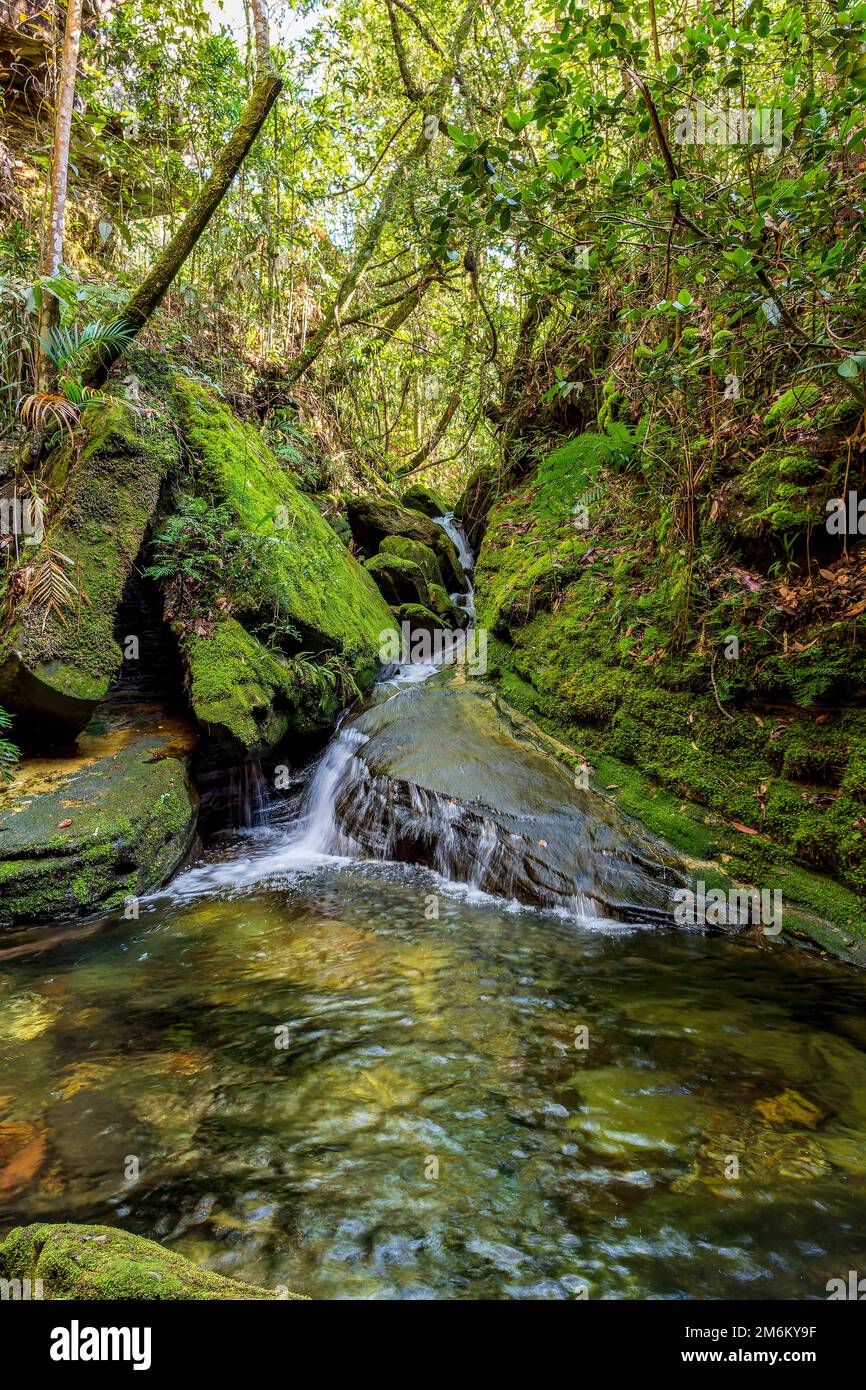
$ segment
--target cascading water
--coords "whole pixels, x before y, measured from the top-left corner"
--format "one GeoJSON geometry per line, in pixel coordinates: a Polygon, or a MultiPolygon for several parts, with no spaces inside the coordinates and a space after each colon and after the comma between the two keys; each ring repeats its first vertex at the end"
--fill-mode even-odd
{"type": "MultiPolygon", "coordinates": [[[[508,717],[487,691],[467,677],[468,632],[453,633],[417,658],[386,666],[363,704],[347,711],[310,777],[295,820],[261,845],[251,859],[233,869],[234,883],[317,868],[324,862],[359,860],[408,863],[433,870],[445,883],[534,908],[555,909],[572,918],[598,917],[646,921],[669,920],[671,887],[679,878],[656,846],[618,817],[611,805],[593,793],[578,790],[566,770],[538,748],[515,736],[508,717]]],[[[460,597],[470,621],[474,608],[470,580],[473,558],[462,532],[450,515],[437,519],[457,547],[468,590],[460,597]]],[[[220,865],[190,872],[181,886],[210,890],[225,873],[220,865]]]]}

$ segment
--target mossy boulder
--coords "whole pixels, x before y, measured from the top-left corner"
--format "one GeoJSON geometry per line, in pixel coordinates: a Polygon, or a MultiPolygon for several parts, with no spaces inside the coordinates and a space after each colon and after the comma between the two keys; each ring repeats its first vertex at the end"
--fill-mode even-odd
{"type": "MultiPolygon", "coordinates": [[[[194,457],[194,484],[199,494],[216,503],[228,505],[239,526],[261,540],[267,559],[250,574],[246,591],[235,600],[233,615],[239,625],[252,629],[269,620],[281,627],[283,648],[290,657],[301,651],[338,657],[357,684],[366,685],[378,669],[383,635],[394,627],[390,610],[369,573],[357,562],[312,501],[297,488],[290,471],[276,458],[255,429],[241,422],[202,385],[180,377],[174,381],[175,400],[186,441],[194,457]]],[[[231,687],[240,665],[255,670],[255,682],[264,694],[279,692],[290,727],[295,717],[307,726],[311,721],[309,689],[281,673],[279,660],[262,646],[244,642],[236,627],[221,626],[218,639],[204,637],[186,647],[194,712],[206,726],[223,723],[234,739],[239,733],[249,755],[273,745],[283,718],[278,714],[267,728],[267,719],[243,717],[242,708],[264,708],[256,695],[247,688],[239,695],[231,687]]],[[[323,709],[317,723],[326,728],[334,711],[323,709]]]]}
{"type": "Polygon", "coordinates": [[[0,1247],[0,1279],[30,1281],[31,1296],[36,1280],[41,1281],[41,1297],[48,1300],[122,1301],[207,1300],[270,1300],[303,1299],[303,1295],[280,1292],[231,1279],[210,1271],[146,1238],[113,1227],[66,1224],[39,1224],[12,1229],[0,1247]]]}
{"type": "Polygon", "coordinates": [[[230,618],[219,622],[211,636],[190,635],[179,638],[188,673],[189,696],[197,721],[209,736],[235,756],[244,759],[261,756],[280,743],[289,730],[295,691],[287,663],[279,653],[270,651],[234,619],[230,618]]]}
{"type": "Polygon", "coordinates": [[[394,554],[381,552],[365,562],[365,568],[372,574],[384,596],[393,604],[410,603],[419,603],[429,607],[429,589],[427,580],[420,566],[413,561],[394,554]]]}
{"type": "Polygon", "coordinates": [[[411,631],[424,631],[432,633],[451,625],[443,623],[443,619],[435,612],[424,605],[413,603],[406,603],[395,608],[395,616],[400,624],[408,623],[411,631]]]}
{"type": "Polygon", "coordinates": [[[444,515],[448,509],[443,499],[435,490],[422,484],[415,483],[402,494],[401,501],[404,507],[420,512],[432,518],[444,515]]]}
{"type": "Polygon", "coordinates": [[[396,556],[413,562],[419,566],[428,582],[442,585],[444,581],[440,563],[434,550],[428,545],[405,536],[388,536],[381,542],[380,553],[396,556]]]}
{"type": "Polygon", "coordinates": [[[60,613],[32,601],[20,606],[0,649],[0,705],[17,715],[16,736],[24,743],[66,742],[83,728],[99,700],[105,696],[123,658],[114,628],[118,605],[157,504],[165,477],[178,464],[179,448],[175,433],[156,417],[140,415],[120,402],[88,413],[88,431],[84,446],[70,467],[57,512],[47,526],[44,544],[24,555],[24,564],[45,565],[53,552],[67,558],[55,561],[80,597],[61,601],[60,613]]]}
{"type": "Polygon", "coordinates": [[[454,590],[465,590],[465,581],[456,548],[441,526],[420,512],[411,510],[387,499],[368,497],[349,498],[347,514],[354,541],[363,554],[373,556],[387,537],[404,537],[421,543],[433,550],[439,561],[446,584],[454,590]]]}
{"type": "Polygon", "coordinates": [[[187,775],[188,758],[195,744],[195,732],[189,721],[168,717],[154,709],[147,718],[138,707],[128,715],[129,722],[112,727],[102,725],[97,714],[71,751],[46,758],[25,758],[16,770],[14,781],[0,790],[0,925],[51,920],[114,908],[163,884],[187,855],[195,840],[198,800],[187,775]]]}

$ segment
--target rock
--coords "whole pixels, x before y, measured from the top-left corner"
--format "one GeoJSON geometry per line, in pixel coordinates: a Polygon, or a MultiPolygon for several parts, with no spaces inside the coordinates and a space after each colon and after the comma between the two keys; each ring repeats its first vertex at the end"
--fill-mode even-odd
{"type": "Polygon", "coordinates": [[[22,564],[46,565],[49,546],[73,563],[58,562],[67,578],[85,594],[61,616],[31,601],[20,605],[0,651],[0,705],[16,715],[16,739],[26,744],[70,741],[85,725],[99,700],[105,696],[123,658],[114,630],[117,609],[167,475],[179,461],[179,446],[174,432],[151,416],[142,417],[120,402],[97,411],[80,454],[69,471],[57,515],[48,523],[44,546],[26,551],[22,564]]]}
{"type": "Polygon", "coordinates": [[[210,637],[190,635],[181,638],[181,650],[187,667],[190,699],[197,721],[208,735],[234,756],[243,760],[260,756],[278,745],[289,731],[289,709],[293,708],[294,685],[285,661],[279,654],[270,652],[232,617],[218,623],[210,637]]]}
{"type": "Polygon", "coordinates": [[[671,922],[673,889],[682,883],[674,855],[623,816],[607,798],[578,788],[565,768],[513,726],[507,709],[452,667],[423,683],[406,686],[395,693],[386,684],[377,690],[377,700],[352,719],[347,729],[363,738],[335,798],[338,829],[366,854],[431,866],[449,880],[467,882],[492,894],[536,907],[560,907],[572,912],[640,922],[671,922]]]}
{"type": "Polygon", "coordinates": [[[446,584],[454,591],[462,590],[466,587],[456,548],[443,529],[428,517],[419,512],[410,510],[386,499],[368,497],[354,498],[348,500],[347,515],[356,545],[368,556],[375,554],[386,537],[404,537],[424,544],[434,551],[440,563],[446,584]]]}
{"type": "Polygon", "coordinates": [[[406,603],[394,608],[395,616],[399,624],[408,623],[412,632],[420,630],[432,633],[443,628],[443,619],[435,612],[424,605],[415,603],[406,603]]]}
{"type": "Polygon", "coordinates": [[[368,572],[372,574],[385,598],[393,605],[402,603],[430,605],[428,582],[418,564],[394,554],[381,552],[365,562],[368,572]]]}
{"type": "Polygon", "coordinates": [[[422,542],[416,541],[404,536],[387,536],[380,545],[380,554],[395,555],[403,559],[411,561],[418,565],[429,583],[443,585],[443,576],[441,566],[436,554],[430,546],[422,542]]]}
{"type": "Polygon", "coordinates": [[[445,515],[448,509],[442,498],[431,488],[416,483],[408,488],[402,495],[401,500],[403,506],[422,513],[432,518],[445,515]]]}
{"type": "Polygon", "coordinates": [[[268,615],[291,635],[281,639],[289,657],[301,652],[336,656],[359,686],[365,686],[378,670],[383,637],[395,624],[372,578],[350,553],[311,499],[298,490],[290,470],[267,448],[257,431],[239,420],[202,385],[180,377],[174,379],[174,391],[187,443],[197,459],[194,482],[202,495],[230,507],[242,529],[275,542],[256,586],[233,606],[234,627],[218,627],[218,638],[204,636],[188,644],[185,653],[190,674],[193,711],[205,727],[249,758],[272,748],[290,727],[325,730],[337,712],[333,702],[313,700],[309,684],[280,670],[280,653],[239,635],[237,627],[258,625],[268,615]],[[239,694],[233,687],[238,670],[255,673],[239,694]],[[277,709],[272,720],[265,714],[265,705],[275,698],[277,709]]]}
{"type": "Polygon", "coordinates": [[[206,1269],[152,1241],[112,1227],[68,1224],[38,1224],[14,1228],[0,1247],[0,1279],[30,1281],[31,1292],[37,1279],[42,1281],[42,1297],[53,1301],[74,1300],[150,1301],[157,1300],[256,1300],[303,1299],[303,1295],[284,1293],[231,1279],[206,1269]]]}
{"type": "Polygon", "coordinates": [[[118,907],[127,896],[139,896],[162,884],[186,857],[195,839],[198,801],[187,774],[187,763],[196,738],[188,721],[163,717],[159,711],[134,707],[126,712],[127,723],[105,730],[95,721],[80,737],[76,749],[47,758],[25,758],[17,768],[14,781],[0,790],[0,925],[51,920],[118,907]]]}
{"type": "Polygon", "coordinates": [[[462,527],[471,550],[477,554],[486,529],[488,513],[503,488],[499,472],[490,465],[483,465],[472,474],[454,508],[454,518],[462,527]]]}

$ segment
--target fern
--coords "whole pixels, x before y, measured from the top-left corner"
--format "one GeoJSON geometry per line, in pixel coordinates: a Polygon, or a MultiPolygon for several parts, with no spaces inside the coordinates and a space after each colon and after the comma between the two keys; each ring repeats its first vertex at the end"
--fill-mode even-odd
{"type": "MultiPolygon", "coordinates": [[[[0,736],[0,781],[8,782],[13,780],[13,770],[18,761],[20,755],[18,747],[8,739],[0,736]]],[[[0,735],[12,727],[12,718],[0,707],[0,735]]]]}

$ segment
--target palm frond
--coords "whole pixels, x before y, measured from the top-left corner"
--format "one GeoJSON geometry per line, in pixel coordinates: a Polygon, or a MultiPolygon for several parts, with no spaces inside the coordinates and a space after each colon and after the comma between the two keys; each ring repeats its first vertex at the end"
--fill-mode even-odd
{"type": "Polygon", "coordinates": [[[50,423],[69,431],[70,439],[73,435],[73,428],[78,423],[79,413],[78,406],[66,396],[48,392],[35,392],[27,396],[20,404],[19,416],[26,429],[42,430],[50,423]]]}

